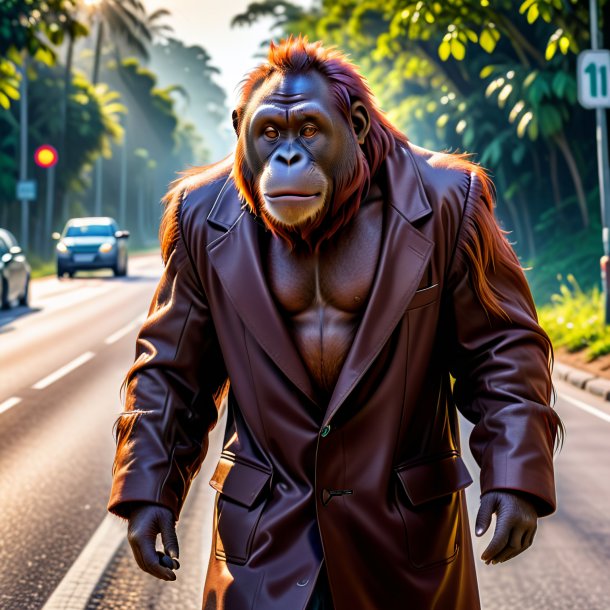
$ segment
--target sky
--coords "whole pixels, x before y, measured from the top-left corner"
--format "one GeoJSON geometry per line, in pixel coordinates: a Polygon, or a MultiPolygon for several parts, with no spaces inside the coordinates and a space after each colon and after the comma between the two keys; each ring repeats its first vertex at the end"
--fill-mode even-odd
{"type": "MultiPolygon", "coordinates": [[[[225,89],[230,108],[234,105],[238,85],[246,73],[260,62],[262,58],[255,58],[255,54],[262,52],[260,42],[270,37],[270,22],[261,23],[248,27],[230,28],[231,17],[244,11],[252,0],[143,0],[149,14],[159,8],[168,8],[173,15],[165,21],[174,28],[174,36],[188,44],[196,44],[202,46],[213,59],[213,64],[222,71],[216,81],[225,89]]],[[[299,0],[295,4],[310,5],[311,1],[299,0]]]]}

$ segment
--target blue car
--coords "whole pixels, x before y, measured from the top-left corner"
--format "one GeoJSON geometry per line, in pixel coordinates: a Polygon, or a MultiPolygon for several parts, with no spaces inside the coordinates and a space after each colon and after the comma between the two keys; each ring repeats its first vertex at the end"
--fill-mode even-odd
{"type": "Polygon", "coordinates": [[[117,223],[113,218],[107,217],[70,218],[61,234],[54,233],[53,237],[59,240],[56,248],[57,256],[57,277],[62,277],[67,273],[71,278],[76,271],[108,268],[112,270],[115,276],[125,276],[127,272],[128,261],[127,240],[130,232],[123,230],[119,230],[117,223]]]}

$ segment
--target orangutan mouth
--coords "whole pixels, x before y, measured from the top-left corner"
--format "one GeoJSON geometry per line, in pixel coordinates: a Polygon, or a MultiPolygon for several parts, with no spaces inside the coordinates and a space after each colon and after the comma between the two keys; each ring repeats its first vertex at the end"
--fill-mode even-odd
{"type": "Polygon", "coordinates": [[[274,203],[287,203],[297,201],[304,202],[318,198],[322,194],[319,192],[310,194],[287,192],[276,192],[272,193],[266,193],[265,198],[274,203]]]}

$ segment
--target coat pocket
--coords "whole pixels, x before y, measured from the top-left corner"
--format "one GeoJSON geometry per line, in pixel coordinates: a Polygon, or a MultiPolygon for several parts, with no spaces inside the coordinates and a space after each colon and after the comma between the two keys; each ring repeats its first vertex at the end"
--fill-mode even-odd
{"type": "Polygon", "coordinates": [[[454,559],[459,549],[461,521],[461,504],[458,492],[473,482],[463,461],[456,451],[450,452],[398,466],[395,470],[400,483],[398,494],[398,506],[405,525],[410,562],[419,569],[440,563],[448,563],[454,559]]]}
{"type": "Polygon", "coordinates": [[[408,305],[406,310],[410,310],[426,306],[432,303],[438,299],[440,291],[440,285],[437,283],[430,286],[417,290],[408,305]]]}
{"type": "Polygon", "coordinates": [[[214,541],[216,558],[242,565],[246,563],[250,554],[252,543],[256,529],[265,505],[264,498],[269,488],[271,473],[262,467],[223,453],[209,484],[218,492],[216,503],[214,523],[214,541]]]}

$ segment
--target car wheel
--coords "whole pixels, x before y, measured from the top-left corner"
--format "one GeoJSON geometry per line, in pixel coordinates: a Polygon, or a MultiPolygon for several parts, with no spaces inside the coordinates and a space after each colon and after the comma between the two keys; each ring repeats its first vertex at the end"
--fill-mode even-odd
{"type": "Polygon", "coordinates": [[[59,264],[57,266],[57,276],[58,278],[62,278],[65,274],[66,272],[63,266],[59,264]]]}
{"type": "Polygon", "coordinates": [[[30,277],[28,274],[26,281],[23,294],[19,297],[19,305],[22,306],[28,307],[29,305],[29,293],[30,277]]]}
{"type": "Polygon", "coordinates": [[[0,301],[0,308],[4,310],[9,309],[10,305],[8,294],[8,283],[4,277],[2,280],[2,293],[0,301]]]}

